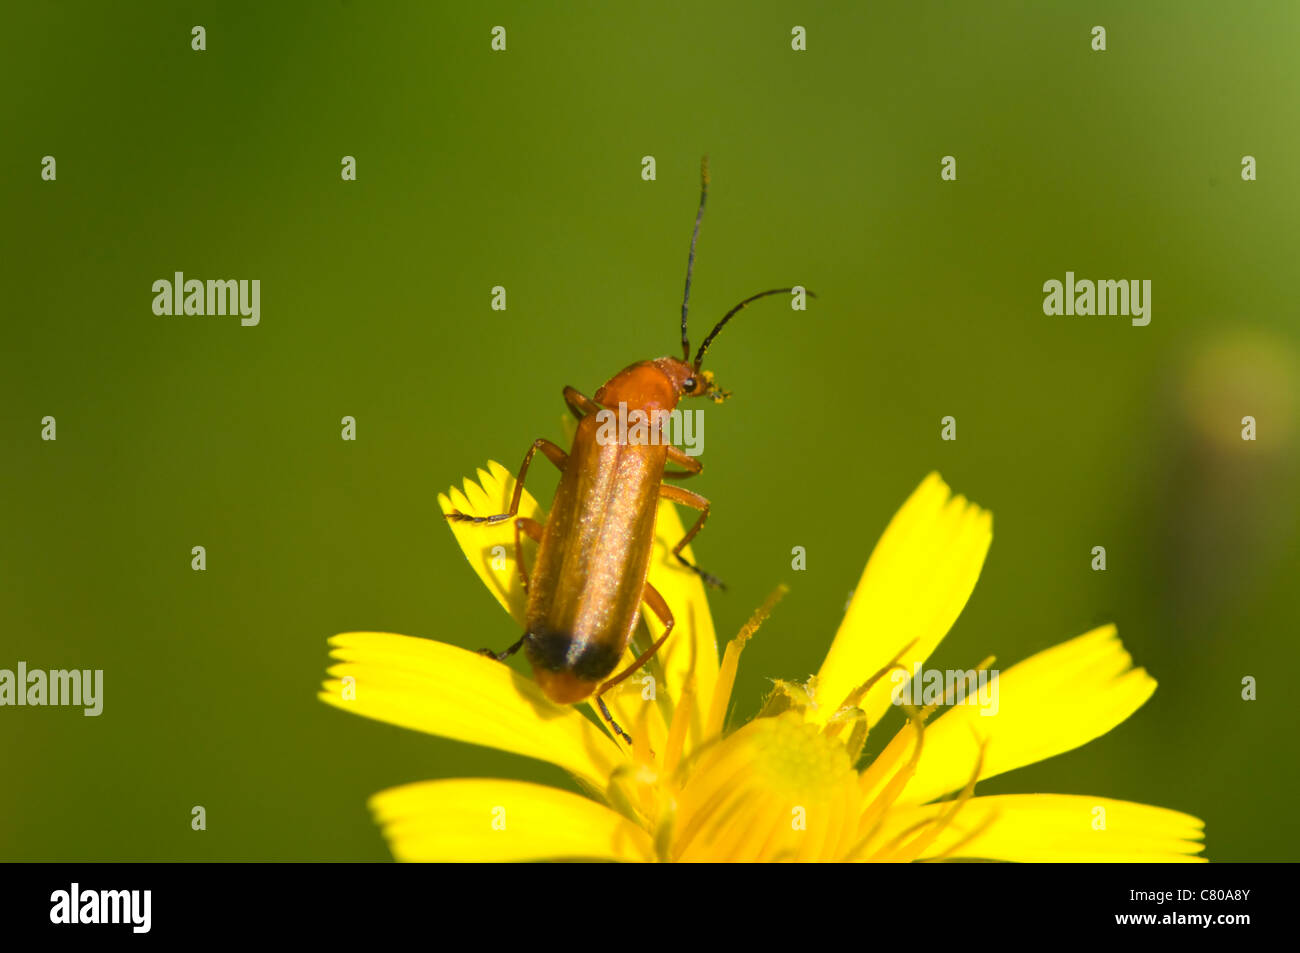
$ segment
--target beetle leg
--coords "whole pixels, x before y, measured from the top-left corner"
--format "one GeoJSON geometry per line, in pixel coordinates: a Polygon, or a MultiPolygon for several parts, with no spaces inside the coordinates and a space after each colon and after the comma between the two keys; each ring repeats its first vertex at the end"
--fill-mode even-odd
{"type": "Polygon", "coordinates": [[[598,708],[602,716],[608,723],[613,731],[626,742],[629,746],[633,744],[633,740],[618,724],[614,719],[605,702],[599,695],[595,695],[595,699],[598,708]]]}
{"type": "Polygon", "coordinates": [[[698,459],[687,454],[676,446],[668,445],[667,450],[668,460],[685,468],[681,471],[674,471],[664,470],[664,478],[684,479],[691,476],[697,475],[702,472],[703,466],[698,459]]]}
{"type": "Polygon", "coordinates": [[[603,716],[609,723],[615,732],[630,745],[632,741],[631,737],[615,722],[601,696],[645,665],[665,642],[675,626],[675,619],[663,596],[647,581],[643,588],[642,598],[665,626],[664,632],[655,642],[630,665],[618,674],[600,684],[594,693],[594,697],[603,716]]]}
{"type": "Polygon", "coordinates": [[[510,646],[502,652],[498,653],[490,649],[486,648],[478,650],[479,654],[492,658],[498,661],[503,662],[519,650],[528,637],[526,632],[518,641],[510,646]]]}
{"type": "Polygon", "coordinates": [[[555,466],[562,471],[567,463],[567,454],[559,446],[548,440],[539,437],[527,452],[518,474],[509,511],[505,513],[488,516],[471,516],[454,509],[444,515],[448,520],[478,523],[497,523],[515,516],[518,511],[527,471],[534,455],[540,449],[555,466]]]}
{"type": "MultiPolygon", "coordinates": [[[[520,532],[524,532],[535,541],[540,542],[542,537],[543,529],[542,525],[536,521],[529,518],[519,518],[515,522],[516,564],[526,594],[529,584],[529,572],[524,564],[520,532]]],[[[528,637],[527,633],[503,652],[498,653],[486,648],[480,649],[479,653],[493,658],[499,661],[503,661],[518,651],[528,637]]]]}
{"type": "Polygon", "coordinates": [[[584,416],[595,413],[601,409],[600,405],[574,388],[566,386],[563,393],[566,404],[577,420],[582,420],[584,416]]]}
{"type": "Polygon", "coordinates": [[[515,521],[516,562],[525,593],[528,593],[529,581],[529,572],[524,562],[521,537],[521,530],[533,540],[540,543],[543,535],[543,528],[541,524],[531,518],[520,518],[515,521]]]}
{"type": "Polygon", "coordinates": [[[672,553],[681,563],[701,577],[706,584],[725,590],[726,586],[721,580],[697,567],[681,554],[681,550],[695,537],[708,518],[711,502],[701,495],[677,486],[661,485],[660,492],[661,497],[693,508],[701,511],[700,517],[673,548],[672,553]]]}

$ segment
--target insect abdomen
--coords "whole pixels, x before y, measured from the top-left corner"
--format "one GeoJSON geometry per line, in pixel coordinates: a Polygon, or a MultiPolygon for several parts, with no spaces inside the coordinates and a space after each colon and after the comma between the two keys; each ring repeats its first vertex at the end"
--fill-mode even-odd
{"type": "Polygon", "coordinates": [[[636,623],[653,545],[654,523],[666,453],[662,445],[599,444],[596,439],[597,423],[592,414],[580,422],[547,522],[530,581],[527,619],[529,656],[537,670],[570,673],[581,679],[602,679],[616,667],[636,623]]]}

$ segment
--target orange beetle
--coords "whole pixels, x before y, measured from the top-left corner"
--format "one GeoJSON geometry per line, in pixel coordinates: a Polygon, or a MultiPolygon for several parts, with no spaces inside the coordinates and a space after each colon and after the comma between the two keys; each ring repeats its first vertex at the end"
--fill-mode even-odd
{"type": "Polygon", "coordinates": [[[613,719],[601,696],[646,663],[664,643],[674,627],[674,616],[660,593],[647,580],[658,501],[662,498],[700,510],[699,518],[673,549],[674,557],[714,587],[722,583],[690,563],[682,552],[709,518],[710,502],[699,494],[662,482],[668,478],[685,478],[702,472],[702,464],[663,438],[668,415],[684,397],[709,397],[718,403],[727,396],[700,367],[704,355],[719,332],[735,314],[760,297],[793,292],[795,288],[770,289],[742,300],[717,323],[690,362],[687,314],[695,251],[709,184],[707,157],[702,163],[700,200],[691,241],[681,315],[682,359],[669,356],[635,363],[616,374],[596,391],[594,400],[567,386],[563,398],[579,421],[570,452],[546,439],[536,439],[523,460],[508,512],[482,518],[451,511],[446,518],[485,524],[515,518],[516,561],[528,597],[524,635],[503,652],[481,651],[502,661],[524,647],[539,686],[554,703],[572,704],[594,695],[603,716],[627,743],[632,740],[613,719]],[[516,517],[528,467],[539,449],[562,473],[544,528],[535,520],[516,517]],[[624,671],[613,674],[637,624],[643,600],[664,624],[663,634],[624,671]],[[630,441],[624,431],[613,441],[601,427],[611,408],[652,421],[649,440],[630,441]],[[531,573],[522,562],[521,533],[541,543],[531,573]],[[668,460],[683,469],[666,470],[668,460]]]}

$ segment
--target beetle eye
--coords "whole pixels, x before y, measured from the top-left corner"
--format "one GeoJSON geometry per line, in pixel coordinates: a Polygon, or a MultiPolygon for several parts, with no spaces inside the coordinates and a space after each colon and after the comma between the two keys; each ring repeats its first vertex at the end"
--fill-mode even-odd
{"type": "Polygon", "coordinates": [[[697,382],[695,378],[691,377],[686,379],[682,384],[684,391],[692,391],[697,387],[697,382]]]}

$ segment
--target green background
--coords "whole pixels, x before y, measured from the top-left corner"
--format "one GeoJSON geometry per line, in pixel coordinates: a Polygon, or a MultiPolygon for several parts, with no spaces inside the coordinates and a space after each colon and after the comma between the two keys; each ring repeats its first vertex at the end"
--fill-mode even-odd
{"type": "MultiPolygon", "coordinates": [[[[589,392],[627,363],[676,351],[678,307],[701,153],[711,154],[713,185],[695,275],[695,338],[744,295],[795,282],[821,294],[802,315],[768,301],[739,317],[712,349],[710,365],[735,398],[706,412],[705,474],[690,484],[715,502],[695,552],[732,587],[711,600],[720,637],[729,638],[778,581],[793,589],[743,657],[736,717],[752,715],[771,679],[815,672],[879,531],[929,469],[995,514],[994,545],[973,598],[933,662],[962,669],[995,652],[1002,667],[1108,620],[1161,685],[1151,703],[1098,743],[981,785],[982,793],[1044,790],[1118,797],[1179,808],[1206,819],[1212,860],[1298,859],[1296,814],[1297,332],[1299,5],[1282,3],[544,4],[247,3],[13,4],[0,37],[3,316],[0,343],[0,666],[104,668],[105,711],[97,720],[72,709],[0,709],[0,859],[387,859],[363,802],[377,789],[422,778],[486,775],[570,783],[557,768],[348,716],[315,700],[331,633],[367,628],[498,647],[517,637],[444,528],[435,495],[492,457],[515,469],[533,437],[561,438],[563,385],[589,392]],[[262,321],[152,315],[152,282],[177,270],[198,278],[260,278],[262,321]],[[1041,284],[1069,270],[1081,277],[1151,279],[1153,321],[1043,315],[1041,284]],[[493,25],[508,27],[508,52],[489,51],[493,25]],[[357,157],[358,181],[340,181],[341,156],[357,157]],[[957,157],[958,181],[939,181],[943,155],[957,157]],[[790,50],[792,25],[808,28],[807,52],[790,50]],[[357,442],[339,439],[342,415],[357,417],[357,442]],[[508,287],[508,311],[489,310],[495,284],[508,287]],[[1244,154],[1257,156],[1259,181],[1240,179],[1244,154]],[[1090,50],[1094,24],[1108,28],[1108,51],[1090,50]],[[1107,547],[1108,571],[1090,570],[1092,546],[1107,547]],[[957,417],[958,440],[940,441],[942,416],[957,417]],[[207,27],[207,51],[190,50],[192,25],[207,27]],[[190,830],[193,804],[207,807],[208,830],[190,830]],[[57,442],[39,439],[44,415],[58,418],[57,442]],[[1258,441],[1239,439],[1245,414],[1258,418],[1258,441]],[[641,156],[657,157],[657,181],[641,181],[641,156]],[[207,547],[207,572],[190,570],[193,545],[207,547]],[[1258,701],[1241,701],[1242,677],[1258,678],[1258,701]],[[57,158],[57,182],[39,178],[45,154],[57,158]],[[807,547],[807,571],[791,571],[794,545],[807,547]]],[[[531,489],[548,499],[555,477],[541,467],[531,489]]]]}

